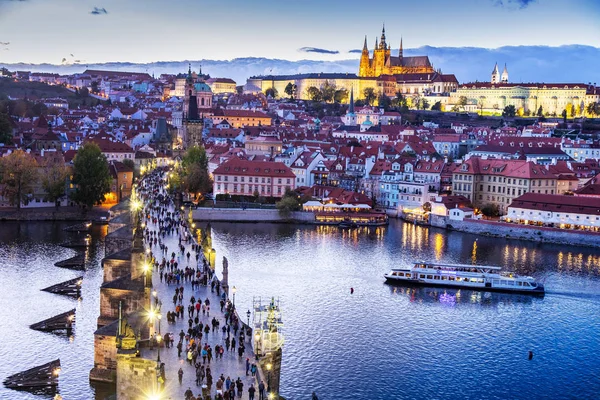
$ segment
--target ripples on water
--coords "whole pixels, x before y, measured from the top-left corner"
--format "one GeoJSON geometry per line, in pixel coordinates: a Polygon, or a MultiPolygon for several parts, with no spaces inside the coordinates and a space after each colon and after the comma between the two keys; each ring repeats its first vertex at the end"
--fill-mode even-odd
{"type": "MultiPolygon", "coordinates": [[[[92,245],[87,252],[89,269],[85,272],[76,271],[55,267],[54,263],[75,255],[78,251],[60,246],[64,242],[76,238],[76,234],[62,231],[69,224],[40,222],[32,223],[4,223],[0,223],[0,305],[0,338],[0,381],[10,375],[57,358],[61,359],[62,370],[59,383],[59,390],[64,399],[94,399],[94,390],[90,387],[88,374],[93,365],[93,335],[99,310],[99,286],[102,280],[102,271],[98,266],[103,254],[102,240],[107,227],[95,227],[92,245]],[[68,310],[76,307],[76,323],[73,337],[30,330],[29,325],[68,310]],[[80,276],[84,276],[82,287],[82,297],[80,301],[66,297],[40,291],[40,289],[80,276]]],[[[25,392],[9,390],[0,385],[0,399],[39,399],[40,397],[25,392]]]]}
{"type": "MultiPolygon", "coordinates": [[[[222,255],[230,260],[230,284],[237,287],[236,300],[239,310],[251,307],[253,296],[278,296],[282,302],[286,338],[281,392],[291,400],[310,398],[313,389],[321,399],[597,399],[600,392],[600,256],[598,250],[503,240],[419,227],[394,221],[386,228],[341,231],[336,228],[258,224],[213,224],[213,241],[220,271],[222,255]],[[544,298],[462,290],[396,287],[383,284],[383,275],[393,266],[408,265],[417,259],[497,265],[545,281],[548,293],[544,298]],[[527,360],[528,349],[536,353],[532,362],[527,360]]],[[[73,235],[63,231],[65,224],[39,223],[20,224],[2,223],[0,231],[0,319],[0,378],[59,357],[63,366],[59,389],[65,400],[95,398],[87,376],[93,365],[93,334],[98,316],[104,231],[98,231],[89,252],[90,268],[85,273],[82,302],[38,290],[77,276],[78,272],[54,267],[54,262],[73,256],[76,251],[58,246],[73,235]],[[74,307],[78,310],[74,341],[61,336],[29,330],[29,325],[74,307]]],[[[0,387],[0,399],[35,399],[39,397],[0,387]]]]}
{"type": "Polygon", "coordinates": [[[213,224],[213,243],[219,261],[225,254],[230,262],[230,282],[238,288],[236,299],[240,309],[251,307],[253,296],[277,296],[281,299],[286,337],[281,393],[292,399],[308,398],[314,389],[323,399],[418,399],[598,398],[600,365],[598,331],[600,327],[600,256],[596,250],[482,237],[415,226],[393,220],[389,227],[342,231],[334,227],[213,224]],[[548,293],[544,298],[506,294],[444,289],[393,287],[383,284],[383,276],[391,267],[410,264],[419,259],[457,263],[497,265],[545,281],[548,293]],[[529,349],[535,352],[533,361],[526,360],[529,349]]]}

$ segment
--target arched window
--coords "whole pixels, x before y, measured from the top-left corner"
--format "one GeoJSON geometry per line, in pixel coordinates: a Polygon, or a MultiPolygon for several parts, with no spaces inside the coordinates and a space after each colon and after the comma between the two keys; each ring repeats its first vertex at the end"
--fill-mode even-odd
{"type": "Polygon", "coordinates": [[[204,100],[206,99],[202,98],[201,99],[201,105],[204,106],[204,100]]]}

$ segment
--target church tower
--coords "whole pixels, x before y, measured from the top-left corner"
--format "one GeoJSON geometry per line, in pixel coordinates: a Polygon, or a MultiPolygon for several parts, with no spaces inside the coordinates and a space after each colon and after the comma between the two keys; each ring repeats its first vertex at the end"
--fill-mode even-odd
{"type": "Polygon", "coordinates": [[[505,63],[504,69],[501,76],[501,82],[504,83],[508,83],[509,79],[509,77],[506,64],[505,63]]]}
{"type": "Polygon", "coordinates": [[[370,60],[369,51],[367,45],[367,38],[365,35],[365,38],[361,56],[360,61],[359,69],[359,73],[358,75],[359,77],[363,77],[370,76],[370,60]]]}
{"type": "Polygon", "coordinates": [[[399,61],[400,65],[403,65],[403,38],[401,37],[400,45],[399,50],[399,61]]]}
{"type": "Polygon", "coordinates": [[[499,72],[497,63],[496,63],[493,71],[491,77],[491,83],[494,84],[500,83],[500,74],[499,72]]]}
{"type": "Polygon", "coordinates": [[[203,121],[199,114],[198,107],[198,103],[194,81],[191,70],[191,66],[190,64],[186,81],[184,101],[183,107],[184,111],[183,118],[183,144],[186,149],[195,145],[201,145],[202,141],[203,121]]]}

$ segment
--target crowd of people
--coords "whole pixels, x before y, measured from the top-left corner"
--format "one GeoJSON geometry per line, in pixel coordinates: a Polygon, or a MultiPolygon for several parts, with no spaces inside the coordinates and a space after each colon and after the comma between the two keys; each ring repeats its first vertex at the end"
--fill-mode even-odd
{"type": "MultiPolygon", "coordinates": [[[[202,248],[194,239],[182,213],[176,207],[165,189],[166,183],[164,171],[156,170],[140,181],[137,192],[143,204],[140,214],[148,261],[157,274],[160,284],[168,287],[172,294],[168,307],[156,298],[155,306],[159,308],[170,307],[166,314],[167,327],[184,326],[178,334],[166,333],[163,342],[166,349],[175,347],[181,363],[177,373],[178,381],[181,386],[186,375],[192,374],[194,384],[201,392],[195,397],[191,385],[184,393],[185,400],[205,400],[209,399],[230,400],[242,397],[245,391],[250,399],[266,400],[265,384],[259,380],[256,385],[258,366],[246,353],[246,343],[253,336],[250,328],[239,321],[234,305],[227,296],[213,270],[202,253],[202,248]],[[237,379],[227,376],[228,364],[222,361],[225,354],[230,361],[232,357],[245,368],[246,381],[252,382],[247,386],[239,375],[237,379]],[[216,302],[219,311],[211,313],[211,298],[216,302]]],[[[167,377],[164,363],[161,363],[158,380],[164,388],[167,377]]],[[[155,333],[151,338],[151,344],[161,346],[155,333]]]]}

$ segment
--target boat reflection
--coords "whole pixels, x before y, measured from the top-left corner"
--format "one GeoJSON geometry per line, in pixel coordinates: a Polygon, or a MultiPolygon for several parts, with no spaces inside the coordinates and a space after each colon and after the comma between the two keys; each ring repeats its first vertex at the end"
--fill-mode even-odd
{"type": "Polygon", "coordinates": [[[407,299],[412,303],[438,303],[445,306],[453,307],[459,305],[474,304],[494,307],[500,304],[504,305],[519,304],[531,304],[535,301],[540,301],[544,298],[528,295],[523,295],[508,293],[478,291],[474,290],[460,289],[442,288],[419,286],[389,286],[390,293],[407,299]]]}

